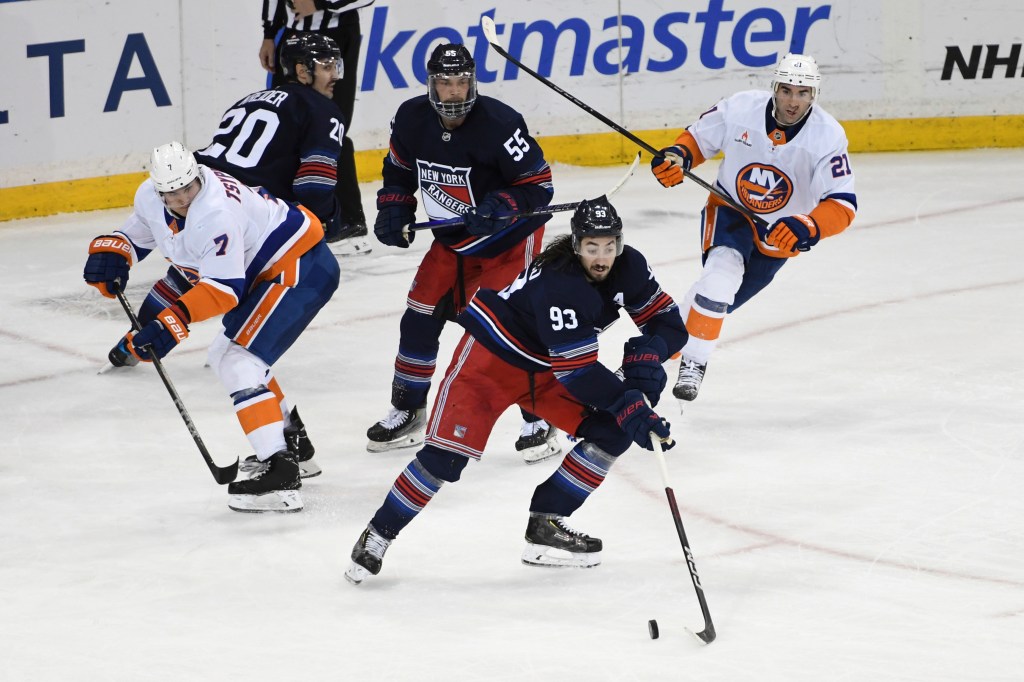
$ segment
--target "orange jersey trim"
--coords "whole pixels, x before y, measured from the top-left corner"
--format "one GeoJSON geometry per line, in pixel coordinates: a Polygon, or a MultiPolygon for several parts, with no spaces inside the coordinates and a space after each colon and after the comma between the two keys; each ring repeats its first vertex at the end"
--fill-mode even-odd
{"type": "Polygon", "coordinates": [[[810,216],[817,223],[820,233],[820,238],[830,237],[838,234],[845,230],[853,221],[855,214],[850,208],[832,199],[826,199],[810,212],[810,216]]]}
{"type": "MultiPolygon", "coordinates": [[[[710,194],[705,209],[705,221],[702,246],[704,253],[712,247],[712,242],[716,225],[717,213],[718,208],[722,206],[731,206],[714,194],[710,194]]],[[[746,221],[753,233],[753,240],[759,252],[767,256],[775,258],[789,258],[797,256],[801,252],[794,252],[784,253],[778,250],[772,250],[763,243],[756,226],[751,219],[741,214],[742,219],[746,221]]]]}
{"type": "Polygon", "coordinates": [[[309,220],[309,226],[288,250],[274,265],[259,276],[257,281],[265,281],[274,280],[281,275],[280,283],[286,286],[293,286],[297,283],[299,274],[298,261],[302,256],[316,246],[324,237],[323,227],[319,219],[305,207],[300,204],[296,207],[303,212],[309,220]]]}
{"type": "Polygon", "coordinates": [[[275,284],[270,286],[240,330],[234,338],[235,342],[244,347],[249,347],[262,328],[263,324],[269,317],[287,291],[289,287],[275,284]]]}
{"type": "Polygon", "coordinates": [[[181,296],[180,301],[187,309],[192,323],[198,322],[228,312],[238,304],[238,300],[233,294],[229,294],[206,282],[200,281],[190,290],[181,296]]]}
{"type": "Polygon", "coordinates": [[[696,167],[703,163],[706,159],[702,154],[696,140],[688,130],[684,130],[675,140],[676,145],[685,147],[690,151],[692,158],[691,169],[696,167]]]}

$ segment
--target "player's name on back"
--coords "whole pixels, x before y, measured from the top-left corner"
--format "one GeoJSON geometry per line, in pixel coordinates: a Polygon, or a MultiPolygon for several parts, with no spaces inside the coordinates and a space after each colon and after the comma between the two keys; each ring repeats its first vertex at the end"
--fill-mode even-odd
{"type": "Polygon", "coordinates": [[[237,105],[243,105],[252,102],[261,101],[265,101],[276,107],[280,105],[288,97],[288,93],[280,90],[264,90],[252,94],[239,101],[237,105]]]}

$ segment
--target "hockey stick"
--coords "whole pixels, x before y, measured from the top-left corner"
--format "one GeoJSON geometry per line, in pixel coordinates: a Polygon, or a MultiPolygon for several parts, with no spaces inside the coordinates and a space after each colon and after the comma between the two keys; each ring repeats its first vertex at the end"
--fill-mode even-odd
{"type": "MultiPolygon", "coordinates": [[[[213,461],[179,395],[174,387],[161,362],[155,353],[151,353],[152,361],[157,371],[195,442],[209,469],[217,483],[221,485],[233,482],[236,478],[239,464],[238,457],[233,464],[226,467],[220,467],[213,461]]],[[[116,295],[130,321],[133,328],[136,332],[141,331],[141,325],[123,292],[117,290],[116,295]]]]}
{"type": "Polygon", "coordinates": [[[688,566],[691,578],[704,619],[704,631],[692,633],[706,644],[710,644],[716,638],[716,634],[704,593],[689,544],[686,537],[674,492],[669,482],[667,467],[662,447],[662,443],[658,436],[651,432],[652,447],[659,465],[668,501],[677,532],[688,566]]]}
{"type": "MultiPolygon", "coordinates": [[[[578,207],[580,202],[572,202],[562,204],[550,205],[519,213],[500,213],[495,215],[496,218],[508,218],[517,219],[558,212],[574,210],[578,207]]],[[[449,219],[428,221],[409,226],[408,230],[422,230],[464,225],[466,220],[461,216],[449,219]]],[[[638,152],[634,160],[623,176],[604,196],[609,198],[618,191],[632,176],[640,161],[640,153],[638,152]]]]}
{"type": "MultiPolygon", "coordinates": [[[[503,48],[498,40],[494,21],[489,16],[482,16],[481,21],[482,29],[485,37],[493,48],[507,60],[532,76],[611,128],[654,156],[662,155],[659,151],[615,122],[523,64],[503,48]]],[[[729,205],[759,226],[763,227],[767,226],[767,222],[738,203],[732,197],[685,169],[682,169],[684,176],[688,178],[729,205]]]]}

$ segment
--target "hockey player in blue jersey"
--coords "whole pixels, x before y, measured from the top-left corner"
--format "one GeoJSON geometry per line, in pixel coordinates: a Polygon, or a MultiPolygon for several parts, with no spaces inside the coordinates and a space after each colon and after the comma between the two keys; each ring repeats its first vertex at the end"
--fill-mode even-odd
{"type": "Polygon", "coordinates": [[[287,82],[272,89],[255,92],[240,99],[225,112],[211,143],[195,153],[198,162],[216,170],[226,172],[250,186],[261,187],[280,199],[303,205],[318,217],[327,233],[338,226],[341,211],[334,194],[344,126],[342,113],[331,97],[336,83],[342,76],[341,54],[331,37],[311,33],[292,36],[281,46],[281,66],[287,82]]]}
{"type": "MultiPolygon", "coordinates": [[[[368,429],[368,451],[377,452],[422,443],[426,402],[444,324],[459,314],[478,287],[500,289],[512,281],[540,250],[546,215],[514,220],[496,217],[502,213],[523,212],[550,204],[553,193],[550,167],[519,113],[496,99],[478,94],[474,59],[462,44],[441,44],[434,49],[427,63],[428,93],[403,102],[393,119],[389,153],[383,164],[383,188],[378,192],[375,236],[385,245],[407,248],[417,234],[407,229],[415,221],[417,189],[429,219],[465,218],[465,225],[433,230],[434,240],[420,264],[408,294],[392,381],[391,406],[386,416],[368,429]]],[[[552,427],[525,412],[522,434],[515,446],[529,463],[562,452],[552,427]]]]}
{"type": "Polygon", "coordinates": [[[589,567],[599,565],[602,541],[572,529],[565,520],[600,486],[614,462],[634,442],[650,450],[652,436],[671,448],[670,427],[647,404],[656,405],[668,379],[662,363],[682,347],[688,337],[677,304],[660,287],[641,252],[623,244],[621,220],[607,199],[581,202],[571,219],[572,234],[554,240],[511,284],[501,290],[481,288],[457,320],[466,329],[440,387],[427,426],[426,443],[399,476],[353,549],[346,579],[355,584],[380,571],[385,551],[403,528],[423,509],[444,483],[458,481],[468,460],[480,458],[496,420],[512,404],[527,408],[579,439],[555,473],[535,489],[531,503],[522,562],[539,566],[589,567]],[[622,362],[622,380],[598,361],[598,334],[616,321],[624,307],[641,332],[626,342],[622,362]]]}

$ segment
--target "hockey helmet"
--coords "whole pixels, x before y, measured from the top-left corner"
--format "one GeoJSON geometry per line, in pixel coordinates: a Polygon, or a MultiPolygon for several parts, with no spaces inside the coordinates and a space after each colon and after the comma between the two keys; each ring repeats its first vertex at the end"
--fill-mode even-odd
{"type": "Polygon", "coordinates": [[[622,221],[614,207],[610,203],[606,196],[602,196],[592,200],[584,200],[580,202],[574,212],[570,222],[572,238],[573,250],[579,255],[582,240],[587,237],[616,237],[616,256],[621,255],[623,248],[623,242],[622,221]]]}
{"type": "Polygon", "coordinates": [[[774,93],[780,84],[786,84],[800,86],[808,86],[812,88],[812,99],[816,99],[819,92],[822,79],[815,60],[812,56],[793,53],[787,53],[776,66],[771,84],[771,88],[774,93]]]}
{"type": "Polygon", "coordinates": [[[433,107],[443,118],[456,119],[466,116],[474,105],[477,95],[477,82],[475,72],[475,62],[467,48],[463,44],[446,43],[436,46],[427,62],[429,100],[433,107]],[[435,88],[435,78],[469,78],[469,88],[465,100],[454,102],[442,102],[435,88]]]}
{"type": "Polygon", "coordinates": [[[290,36],[284,40],[281,48],[280,55],[282,73],[287,79],[298,82],[297,64],[303,64],[311,75],[314,73],[316,63],[329,64],[332,60],[337,80],[344,76],[344,67],[340,51],[335,41],[329,37],[316,33],[299,33],[290,36]]]}
{"type": "Polygon", "coordinates": [[[153,148],[150,163],[150,177],[156,190],[161,193],[173,192],[186,186],[199,177],[199,168],[194,156],[182,143],[175,141],[153,148]]]}
{"type": "MultiPolygon", "coordinates": [[[[793,53],[787,53],[776,66],[771,83],[773,112],[773,116],[778,120],[777,112],[778,104],[776,100],[779,86],[785,84],[811,88],[811,106],[816,100],[820,90],[821,78],[818,67],[814,58],[808,55],[793,53]]],[[[806,116],[807,111],[802,115],[806,116]]]]}

